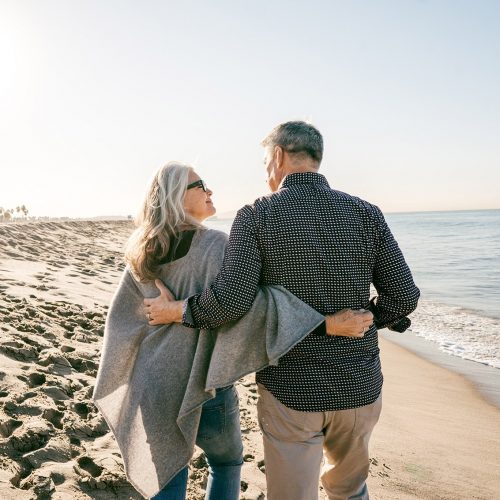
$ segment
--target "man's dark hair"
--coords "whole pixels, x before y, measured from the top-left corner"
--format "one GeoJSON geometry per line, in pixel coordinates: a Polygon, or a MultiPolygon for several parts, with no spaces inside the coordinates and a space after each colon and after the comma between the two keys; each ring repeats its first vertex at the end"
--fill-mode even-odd
{"type": "Polygon", "coordinates": [[[274,148],[276,146],[281,146],[287,153],[310,157],[319,164],[321,162],[323,154],[323,139],[321,133],[312,125],[302,121],[290,121],[279,125],[273,129],[269,135],[261,142],[262,146],[274,148]]]}

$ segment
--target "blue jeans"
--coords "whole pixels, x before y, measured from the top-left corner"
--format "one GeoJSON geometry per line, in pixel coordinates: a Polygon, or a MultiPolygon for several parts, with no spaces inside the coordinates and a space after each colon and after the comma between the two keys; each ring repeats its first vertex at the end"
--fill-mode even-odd
{"type": "MultiPolygon", "coordinates": [[[[243,449],[239,417],[238,396],[234,385],[216,390],[216,397],[203,404],[201,417],[196,440],[196,444],[204,451],[209,465],[209,475],[205,500],[238,500],[240,491],[240,478],[243,461],[243,449]]],[[[188,477],[188,468],[186,465],[152,500],[185,500],[188,477]]]]}

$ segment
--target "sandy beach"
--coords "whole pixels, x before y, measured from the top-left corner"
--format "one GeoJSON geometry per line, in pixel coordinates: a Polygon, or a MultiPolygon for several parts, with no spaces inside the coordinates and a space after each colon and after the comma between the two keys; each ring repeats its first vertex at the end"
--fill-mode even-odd
{"type": "MultiPolygon", "coordinates": [[[[127,482],[118,449],[105,422],[91,401],[107,307],[123,270],[122,245],[133,228],[130,221],[66,221],[0,224],[0,499],[48,498],[59,499],[130,499],[141,498],[127,482]]],[[[373,499],[500,499],[500,410],[483,397],[465,377],[430,362],[385,338],[380,343],[385,380],[383,413],[372,439],[369,490],[373,499]]],[[[242,379],[238,385],[245,450],[241,499],[265,499],[265,466],[256,416],[256,389],[252,375],[242,379]]],[[[208,471],[203,457],[197,452],[190,468],[189,500],[202,499],[208,471]]]]}

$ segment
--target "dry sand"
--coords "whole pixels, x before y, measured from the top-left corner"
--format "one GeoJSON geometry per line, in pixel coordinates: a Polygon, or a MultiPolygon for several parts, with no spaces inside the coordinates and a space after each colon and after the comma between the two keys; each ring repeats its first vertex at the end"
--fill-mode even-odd
{"type": "MultiPolygon", "coordinates": [[[[106,310],[123,268],[121,257],[123,244],[133,227],[128,221],[100,222],[74,221],[0,225],[0,499],[48,498],[59,499],[141,498],[126,481],[117,447],[105,423],[90,400],[98,362],[106,310]]],[[[430,363],[387,341],[382,341],[381,346],[385,378],[383,415],[373,435],[369,487],[373,499],[500,499],[500,415],[498,410],[485,402],[465,379],[430,363]]],[[[251,375],[240,381],[241,420],[246,454],[242,478],[242,499],[265,498],[265,480],[262,447],[256,419],[256,389],[251,375]]],[[[190,467],[189,500],[202,499],[208,468],[198,451],[190,467]]]]}

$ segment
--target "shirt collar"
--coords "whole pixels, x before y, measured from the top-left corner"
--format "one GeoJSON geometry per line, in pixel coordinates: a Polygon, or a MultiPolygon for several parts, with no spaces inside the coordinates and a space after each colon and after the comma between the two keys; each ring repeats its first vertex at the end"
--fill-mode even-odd
{"type": "Polygon", "coordinates": [[[325,177],[321,174],[313,172],[302,172],[296,173],[289,174],[285,177],[281,183],[280,188],[290,187],[290,186],[302,184],[318,184],[323,185],[329,187],[328,182],[325,177]]]}

